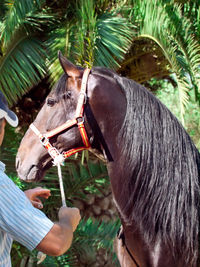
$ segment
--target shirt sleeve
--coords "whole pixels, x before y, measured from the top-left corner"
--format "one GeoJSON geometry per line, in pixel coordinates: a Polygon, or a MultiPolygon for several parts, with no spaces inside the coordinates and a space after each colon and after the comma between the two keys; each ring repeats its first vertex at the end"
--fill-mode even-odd
{"type": "Polygon", "coordinates": [[[10,234],[12,238],[20,243],[26,247],[30,250],[33,250],[42,240],[54,225],[52,221],[48,219],[44,213],[37,209],[33,207],[31,203],[23,191],[22,192],[4,172],[0,172],[0,228],[4,231],[10,234]]]}

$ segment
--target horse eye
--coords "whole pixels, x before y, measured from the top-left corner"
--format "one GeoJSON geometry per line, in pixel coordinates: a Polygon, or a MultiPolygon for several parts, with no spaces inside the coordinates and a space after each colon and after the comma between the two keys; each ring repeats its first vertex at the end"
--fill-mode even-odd
{"type": "Polygon", "coordinates": [[[52,105],[53,107],[56,102],[55,99],[51,98],[48,98],[47,101],[47,105],[52,107],[52,105]]]}

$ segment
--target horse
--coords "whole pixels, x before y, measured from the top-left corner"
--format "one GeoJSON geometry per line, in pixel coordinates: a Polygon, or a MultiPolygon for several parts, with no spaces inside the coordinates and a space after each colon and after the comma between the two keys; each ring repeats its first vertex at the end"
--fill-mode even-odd
{"type": "Polygon", "coordinates": [[[74,148],[87,149],[105,157],[114,201],[121,221],[122,226],[116,246],[121,266],[160,267],[172,267],[199,266],[199,249],[200,187],[199,183],[200,177],[200,154],[189,136],[177,119],[154,95],[143,86],[104,67],[93,67],[88,73],[88,77],[84,78],[86,69],[76,66],[59,53],[59,60],[64,72],[46,99],[44,104],[33,123],[35,129],[29,128],[23,138],[19,147],[16,159],[16,168],[20,178],[27,181],[35,181],[40,180],[44,177],[46,170],[52,166],[52,158],[45,147],[44,138],[48,140],[48,145],[56,148],[56,153],[60,155],[66,151],[73,151],[74,148]],[[88,142],[85,142],[80,132],[79,122],[83,127],[88,142]],[[82,97],[82,112],[76,115],[80,97],[82,97]],[[85,91],[81,90],[83,77],[85,80],[85,91]],[[50,134],[56,128],[61,130],[50,134]],[[67,127],[59,127],[67,123],[67,127]]]}

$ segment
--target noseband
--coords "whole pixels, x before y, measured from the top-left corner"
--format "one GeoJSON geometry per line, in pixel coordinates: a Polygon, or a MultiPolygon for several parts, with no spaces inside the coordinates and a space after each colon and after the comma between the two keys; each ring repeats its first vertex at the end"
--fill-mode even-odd
{"type": "Polygon", "coordinates": [[[76,109],[75,118],[71,120],[66,121],[65,123],[58,127],[50,131],[45,134],[41,134],[41,133],[33,123],[29,126],[34,133],[39,137],[40,141],[44,147],[45,147],[52,158],[53,160],[53,164],[55,165],[62,164],[65,160],[67,158],[71,156],[76,153],[86,149],[89,149],[91,147],[89,141],[85,128],[84,122],[84,118],[83,114],[84,110],[84,105],[86,102],[87,95],[86,92],[88,78],[90,71],[87,67],[84,71],[81,86],[81,88],[76,109]],[[55,147],[51,145],[49,139],[58,134],[76,125],[77,125],[83,142],[84,146],[78,148],[74,148],[62,153],[59,152],[55,147]]]}

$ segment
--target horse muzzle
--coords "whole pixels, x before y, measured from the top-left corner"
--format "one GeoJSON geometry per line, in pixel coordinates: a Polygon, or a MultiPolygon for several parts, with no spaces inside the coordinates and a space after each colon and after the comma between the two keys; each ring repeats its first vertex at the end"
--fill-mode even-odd
{"type": "Polygon", "coordinates": [[[18,156],[16,159],[16,168],[18,176],[20,179],[25,181],[28,182],[38,181],[42,179],[44,175],[44,171],[40,171],[42,170],[36,165],[30,165],[29,169],[28,167],[27,169],[27,165],[24,169],[20,161],[20,159],[18,156]]]}

